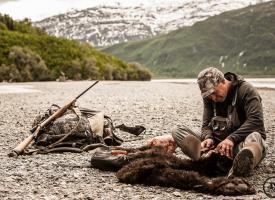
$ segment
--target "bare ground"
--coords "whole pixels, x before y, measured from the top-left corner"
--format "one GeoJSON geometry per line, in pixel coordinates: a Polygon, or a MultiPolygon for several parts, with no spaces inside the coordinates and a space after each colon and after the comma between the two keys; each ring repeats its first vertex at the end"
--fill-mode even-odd
{"type": "MultiPolygon", "coordinates": [[[[100,171],[89,167],[89,153],[75,154],[71,153],[44,155],[22,156],[18,158],[10,158],[6,155],[21,141],[28,136],[32,121],[35,116],[46,109],[53,103],[64,105],[92,82],[68,82],[64,83],[48,82],[46,83],[26,83],[41,91],[37,93],[13,94],[0,94],[0,156],[1,160],[0,167],[0,199],[171,199],[230,199],[229,197],[219,196],[213,196],[170,188],[152,187],[140,185],[131,185],[119,183],[116,178],[114,173],[100,171]]],[[[97,86],[87,93],[78,101],[81,106],[103,111],[113,119],[115,124],[143,125],[147,128],[147,132],[138,138],[119,131],[119,136],[126,140],[124,147],[144,144],[147,139],[157,135],[167,134],[176,124],[184,124],[198,130],[201,124],[202,106],[201,98],[197,86],[192,84],[155,83],[153,82],[100,82],[97,86]]],[[[256,195],[238,197],[238,199],[268,199],[263,190],[263,183],[269,177],[275,176],[275,145],[275,90],[259,89],[263,102],[265,122],[268,137],[267,142],[269,147],[267,156],[257,169],[253,177],[246,179],[255,185],[257,191],[256,195]]]]}

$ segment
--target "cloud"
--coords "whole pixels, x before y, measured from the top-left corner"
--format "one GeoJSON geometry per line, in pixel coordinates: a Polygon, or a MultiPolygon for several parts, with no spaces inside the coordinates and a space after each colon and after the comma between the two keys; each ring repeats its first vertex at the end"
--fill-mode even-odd
{"type": "Polygon", "coordinates": [[[17,0],[0,0],[0,4],[2,4],[12,1],[19,1],[17,0]]]}
{"type": "Polygon", "coordinates": [[[0,12],[3,13],[11,15],[13,18],[18,19],[29,18],[33,20],[43,19],[43,18],[60,13],[61,12],[66,12],[66,9],[69,9],[69,5],[67,2],[58,0],[40,0],[19,0],[17,1],[10,1],[0,5],[0,12]]]}

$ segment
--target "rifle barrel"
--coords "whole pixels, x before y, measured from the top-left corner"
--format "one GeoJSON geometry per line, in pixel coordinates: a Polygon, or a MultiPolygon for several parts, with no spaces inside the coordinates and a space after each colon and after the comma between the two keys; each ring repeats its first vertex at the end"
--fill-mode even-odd
{"type": "Polygon", "coordinates": [[[90,86],[80,94],[74,99],[76,100],[80,97],[90,89],[99,82],[98,80],[96,81],[90,86]]]}

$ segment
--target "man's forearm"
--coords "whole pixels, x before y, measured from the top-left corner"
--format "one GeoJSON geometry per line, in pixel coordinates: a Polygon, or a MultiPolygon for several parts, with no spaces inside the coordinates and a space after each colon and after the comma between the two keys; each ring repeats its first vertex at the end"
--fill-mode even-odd
{"type": "Polygon", "coordinates": [[[249,120],[246,120],[244,124],[226,138],[234,142],[235,144],[240,142],[244,141],[246,137],[250,134],[255,131],[260,132],[262,132],[258,129],[264,125],[259,120],[258,123],[253,123],[256,121],[252,121],[248,119],[249,120]]]}

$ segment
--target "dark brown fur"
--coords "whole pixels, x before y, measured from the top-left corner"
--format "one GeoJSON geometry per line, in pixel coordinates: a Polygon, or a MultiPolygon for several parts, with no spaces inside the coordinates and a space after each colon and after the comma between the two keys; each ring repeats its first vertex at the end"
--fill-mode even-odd
{"type": "MultiPolygon", "coordinates": [[[[215,176],[223,174],[218,169],[216,162],[221,159],[226,159],[214,153],[209,157],[205,159],[197,161],[192,161],[188,159],[181,159],[171,154],[167,154],[160,149],[145,149],[141,150],[133,151],[129,157],[129,163],[122,167],[117,173],[117,177],[121,182],[133,184],[156,185],[167,187],[173,187],[181,189],[192,189],[196,191],[213,194],[234,195],[252,194],[256,192],[249,183],[242,179],[238,178],[228,179],[224,177],[214,178],[210,179],[208,176],[215,176]]],[[[227,160],[226,165],[232,164],[230,160],[227,160]]]]}
{"type": "Polygon", "coordinates": [[[129,152],[128,157],[128,161],[127,163],[140,159],[151,158],[149,159],[157,158],[161,160],[169,166],[175,169],[179,169],[198,171],[201,175],[205,175],[211,177],[219,176],[224,175],[227,173],[232,164],[232,160],[231,160],[224,156],[220,156],[220,155],[214,152],[213,152],[205,159],[201,159],[197,161],[193,161],[189,159],[182,159],[172,154],[164,152],[163,149],[159,148],[155,148],[141,147],[143,148],[134,149],[130,149],[124,148],[122,149],[128,152],[129,152]]]}

